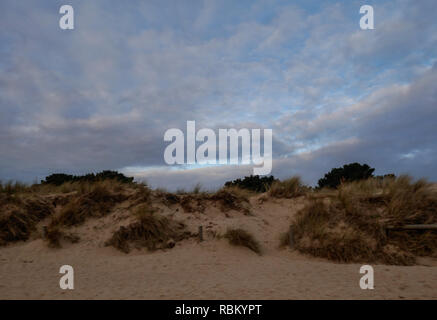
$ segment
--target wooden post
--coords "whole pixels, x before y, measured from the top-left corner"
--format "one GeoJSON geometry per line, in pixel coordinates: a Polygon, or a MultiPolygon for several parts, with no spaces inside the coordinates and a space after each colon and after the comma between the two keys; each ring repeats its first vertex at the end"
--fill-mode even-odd
{"type": "Polygon", "coordinates": [[[201,243],[203,240],[203,226],[199,226],[198,230],[198,234],[199,240],[201,243]]]}

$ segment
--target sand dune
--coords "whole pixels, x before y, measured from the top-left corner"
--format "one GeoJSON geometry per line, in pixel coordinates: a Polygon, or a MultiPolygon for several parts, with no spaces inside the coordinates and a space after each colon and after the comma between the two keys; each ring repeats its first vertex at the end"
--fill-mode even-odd
{"type": "Polygon", "coordinates": [[[104,243],[113,231],[129,220],[125,203],[119,206],[108,216],[98,219],[91,219],[81,226],[72,229],[82,239],[76,244],[64,243],[61,249],[49,249],[42,239],[34,239],[0,248],[0,299],[7,299],[437,299],[437,259],[429,258],[418,259],[418,265],[408,267],[400,266],[373,265],[375,272],[375,290],[361,290],[359,284],[361,264],[340,264],[300,254],[288,248],[278,249],[278,235],[286,230],[293,216],[304,204],[303,198],[270,200],[261,204],[259,200],[260,196],[251,197],[252,215],[245,215],[234,210],[225,214],[215,206],[207,207],[204,213],[186,213],[178,208],[161,207],[162,214],[186,223],[189,229],[195,232],[200,224],[205,228],[205,240],[200,243],[194,238],[178,242],[174,248],[149,252],[145,249],[133,250],[128,255],[110,247],[105,247],[104,243]],[[242,227],[254,234],[262,246],[263,254],[259,256],[246,248],[230,246],[227,241],[213,236],[224,232],[228,226],[242,227]],[[75,273],[75,290],[62,290],[59,286],[59,267],[67,264],[73,266],[75,273]]]}

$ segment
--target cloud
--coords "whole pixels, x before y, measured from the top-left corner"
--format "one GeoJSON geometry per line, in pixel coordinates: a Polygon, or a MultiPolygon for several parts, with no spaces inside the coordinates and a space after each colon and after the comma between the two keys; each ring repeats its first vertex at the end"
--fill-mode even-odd
{"type": "Polygon", "coordinates": [[[418,2],[403,1],[379,1],[375,6],[375,31],[359,30],[359,2],[326,2],[321,6],[312,1],[272,4],[266,1],[200,1],[182,5],[177,1],[164,4],[158,1],[131,1],[127,4],[114,1],[72,1],[76,16],[76,29],[71,32],[61,31],[57,26],[59,15],[57,5],[33,1],[3,2],[0,9],[0,178],[30,180],[55,172],[82,173],[106,169],[132,170],[138,178],[146,177],[154,184],[178,188],[187,180],[204,183],[208,187],[218,186],[226,180],[250,173],[250,168],[229,166],[174,170],[163,166],[164,132],[170,128],[185,128],[187,120],[195,120],[199,128],[273,128],[274,174],[283,177],[298,173],[309,183],[313,183],[330,168],[351,161],[367,162],[382,172],[406,172],[435,179],[436,139],[435,87],[436,73],[437,24],[433,16],[436,2],[426,0],[418,2]]]}

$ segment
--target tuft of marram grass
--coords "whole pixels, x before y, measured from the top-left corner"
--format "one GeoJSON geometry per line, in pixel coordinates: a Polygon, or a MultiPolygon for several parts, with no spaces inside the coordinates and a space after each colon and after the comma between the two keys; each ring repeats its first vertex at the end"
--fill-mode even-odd
{"type": "Polygon", "coordinates": [[[61,230],[59,226],[51,226],[47,228],[45,236],[45,240],[50,248],[60,248],[62,247],[61,242],[65,240],[66,241],[73,243],[75,243],[79,242],[80,238],[76,235],[72,233],[67,233],[61,230]]]}
{"type": "Polygon", "coordinates": [[[163,216],[156,214],[156,210],[147,206],[140,206],[134,213],[138,220],[126,226],[121,226],[118,230],[114,232],[112,236],[104,245],[112,246],[125,253],[129,253],[133,244],[136,248],[145,247],[149,250],[152,251],[160,249],[172,248],[175,244],[177,242],[189,237],[189,233],[184,231],[185,225],[171,220],[163,216]]]}
{"type": "Polygon", "coordinates": [[[129,197],[132,201],[131,207],[132,206],[134,206],[142,204],[150,204],[152,200],[152,191],[147,185],[143,183],[144,184],[139,184],[135,186],[135,193],[129,197]]]}
{"type": "Polygon", "coordinates": [[[248,248],[258,254],[261,254],[261,248],[258,242],[251,234],[246,231],[242,229],[238,228],[239,229],[230,229],[225,233],[224,237],[227,238],[230,244],[236,246],[243,246],[248,248]]]}
{"type": "Polygon", "coordinates": [[[305,188],[302,183],[300,177],[294,177],[281,181],[276,181],[269,187],[268,193],[271,197],[278,198],[292,198],[300,196],[305,193],[305,188]]]}

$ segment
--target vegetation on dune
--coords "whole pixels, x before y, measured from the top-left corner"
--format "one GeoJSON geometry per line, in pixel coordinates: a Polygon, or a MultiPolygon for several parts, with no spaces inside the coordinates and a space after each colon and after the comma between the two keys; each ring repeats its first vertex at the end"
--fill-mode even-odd
{"type": "Polygon", "coordinates": [[[273,183],[267,193],[272,197],[279,198],[291,198],[303,195],[307,189],[302,183],[300,177],[294,177],[281,181],[278,180],[273,183]]]}
{"type": "Polygon", "coordinates": [[[221,211],[226,212],[224,211],[234,210],[242,212],[247,215],[250,214],[250,204],[248,194],[243,190],[237,187],[225,187],[210,196],[210,199],[218,202],[220,207],[221,211]]]}
{"type": "Polygon", "coordinates": [[[309,188],[304,186],[301,181],[300,177],[295,176],[288,179],[282,180],[277,179],[272,176],[267,176],[261,177],[257,175],[246,176],[242,179],[238,179],[231,181],[225,182],[225,188],[237,188],[241,190],[246,190],[261,193],[267,192],[271,197],[280,198],[291,198],[299,196],[304,194],[309,188]]]}
{"type": "Polygon", "coordinates": [[[224,187],[213,193],[200,191],[200,189],[194,188],[198,191],[191,192],[187,192],[180,190],[176,193],[172,193],[162,190],[157,190],[155,193],[156,197],[160,199],[165,204],[170,206],[172,205],[179,204],[185,212],[189,213],[192,212],[204,212],[207,207],[209,201],[217,203],[221,211],[225,212],[230,210],[234,210],[242,212],[246,214],[250,214],[250,208],[249,195],[248,191],[235,187],[224,187]]]}
{"type": "Polygon", "coordinates": [[[129,198],[133,201],[132,206],[134,206],[143,203],[151,203],[153,194],[151,189],[144,183],[140,183],[142,184],[137,184],[135,190],[135,194],[129,198]]]}
{"type": "Polygon", "coordinates": [[[4,245],[9,242],[24,241],[29,239],[30,235],[36,228],[37,223],[53,213],[53,207],[51,203],[41,198],[33,197],[23,200],[14,196],[0,196],[0,245],[4,245]]]}
{"type": "Polygon", "coordinates": [[[17,181],[14,181],[16,182],[10,181],[6,183],[2,183],[0,180],[0,194],[4,194],[10,196],[15,195],[13,194],[25,193],[30,191],[30,187],[25,184],[17,181]]]}
{"type": "Polygon", "coordinates": [[[44,237],[49,247],[54,248],[60,248],[61,246],[61,241],[64,240],[72,243],[76,243],[80,240],[79,236],[76,235],[72,233],[65,233],[67,232],[60,230],[62,229],[58,226],[49,226],[46,230],[44,237]]]}
{"type": "Polygon", "coordinates": [[[185,212],[201,212],[203,213],[206,208],[206,204],[205,203],[208,199],[207,195],[203,194],[194,194],[184,193],[186,194],[181,194],[177,195],[178,197],[178,202],[184,211],[185,212]]]}
{"type": "Polygon", "coordinates": [[[364,181],[345,183],[340,186],[336,197],[326,201],[313,200],[307,204],[303,210],[299,212],[292,225],[295,246],[299,251],[341,262],[366,262],[379,261],[390,264],[410,265],[414,263],[416,255],[431,255],[437,250],[437,234],[432,231],[393,231],[387,237],[386,226],[401,226],[407,224],[430,224],[437,223],[437,194],[432,185],[423,180],[413,181],[408,175],[400,177],[380,180],[372,178],[364,181]]]}
{"type": "Polygon", "coordinates": [[[231,181],[225,182],[224,187],[235,187],[261,193],[266,192],[270,187],[277,179],[272,176],[265,176],[261,177],[258,175],[253,175],[249,176],[246,176],[242,179],[238,179],[231,181]]]}
{"type": "Polygon", "coordinates": [[[113,192],[108,185],[98,182],[100,183],[95,183],[89,191],[82,194],[78,194],[71,198],[69,202],[63,207],[58,215],[54,216],[50,224],[52,226],[59,225],[68,227],[81,224],[88,218],[93,217],[102,217],[108,214],[114,205],[126,199],[126,196],[122,193],[113,192]]]}
{"type": "MultiPolygon", "coordinates": [[[[50,247],[60,247],[65,240],[74,243],[80,239],[67,229],[84,223],[90,218],[99,218],[110,214],[117,205],[126,201],[126,210],[133,210],[135,221],[116,230],[106,243],[128,253],[132,247],[143,247],[154,250],[172,247],[176,242],[191,236],[184,225],[159,214],[153,203],[172,207],[177,204],[186,212],[205,212],[210,205],[219,207],[222,212],[233,210],[242,212],[248,216],[251,212],[250,197],[254,191],[267,190],[266,196],[277,198],[291,198],[306,194],[305,207],[295,216],[288,232],[282,234],[280,240],[283,246],[289,244],[291,230],[293,246],[299,251],[340,262],[381,262],[389,264],[413,265],[417,256],[434,256],[437,252],[437,232],[428,230],[397,230],[402,226],[412,224],[437,224],[437,187],[422,179],[416,181],[409,177],[389,175],[373,177],[373,169],[366,165],[351,164],[333,170],[323,178],[319,186],[325,186],[311,192],[301,182],[300,178],[295,177],[282,181],[270,178],[253,176],[235,180],[215,192],[206,192],[198,185],[190,192],[182,191],[172,193],[161,189],[153,190],[143,183],[125,183],[109,172],[82,180],[64,182],[58,186],[59,179],[54,175],[43,184],[30,186],[16,182],[0,183],[0,245],[27,240],[42,227],[40,223],[48,217],[49,223],[43,229],[43,237],[50,247]],[[387,227],[392,228],[388,236],[387,227]]],[[[225,235],[231,244],[245,246],[258,253],[261,248],[253,236],[241,229],[230,229],[225,235]]]]}
{"type": "Polygon", "coordinates": [[[228,240],[231,245],[238,246],[243,246],[248,248],[258,254],[261,254],[261,248],[258,242],[251,234],[246,231],[242,229],[238,228],[238,229],[228,229],[224,236],[228,240]]]}
{"type": "Polygon", "coordinates": [[[126,226],[121,226],[118,230],[114,232],[112,236],[106,243],[107,246],[112,246],[126,253],[130,252],[132,244],[133,245],[138,248],[145,247],[151,251],[162,249],[170,248],[174,247],[175,243],[192,235],[190,233],[185,231],[185,225],[171,220],[156,213],[156,210],[146,205],[137,209],[135,213],[138,220],[126,226]]]}
{"type": "Polygon", "coordinates": [[[326,187],[331,188],[336,188],[343,182],[349,182],[361,180],[365,180],[373,176],[374,168],[372,168],[366,164],[362,165],[358,163],[350,163],[352,164],[347,164],[342,167],[338,168],[334,168],[329,172],[325,174],[323,178],[319,179],[318,184],[319,189],[326,187]]]}
{"type": "Polygon", "coordinates": [[[54,185],[59,186],[65,183],[78,182],[95,182],[107,180],[114,180],[123,183],[133,183],[133,177],[127,177],[121,173],[115,171],[105,170],[96,174],[91,173],[80,176],[71,175],[62,173],[51,174],[41,181],[41,184],[50,184],[54,185]]]}
{"type": "Polygon", "coordinates": [[[168,192],[162,189],[156,189],[154,193],[156,198],[160,199],[165,205],[170,206],[179,203],[180,199],[181,198],[177,195],[173,193],[168,192]]]}

